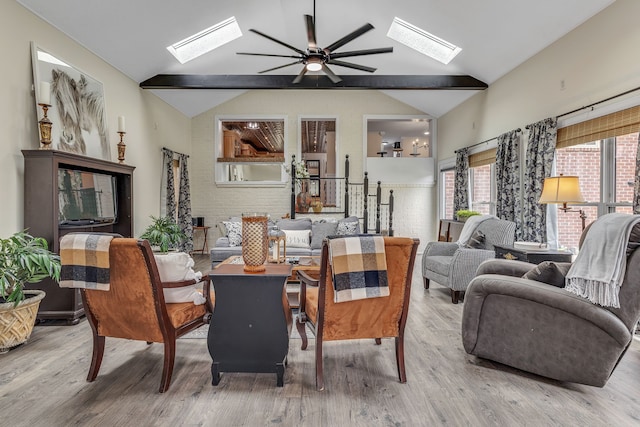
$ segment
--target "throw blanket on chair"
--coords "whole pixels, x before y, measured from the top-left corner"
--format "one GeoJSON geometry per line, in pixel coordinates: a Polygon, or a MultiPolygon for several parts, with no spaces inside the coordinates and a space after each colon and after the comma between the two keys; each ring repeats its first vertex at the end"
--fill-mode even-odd
{"type": "Polygon", "coordinates": [[[389,290],[384,240],[383,236],[364,235],[335,238],[329,238],[329,259],[332,269],[334,292],[334,303],[361,299],[388,296],[389,290]]]}
{"type": "Polygon", "coordinates": [[[458,241],[456,242],[460,247],[464,247],[468,242],[472,236],[477,227],[483,222],[489,219],[499,219],[493,215],[473,215],[467,219],[461,231],[458,241]]]}
{"type": "Polygon", "coordinates": [[[592,224],[585,238],[581,249],[566,277],[566,285],[564,289],[577,295],[588,299],[593,303],[608,307],[620,308],[618,295],[625,274],[627,257],[626,249],[633,226],[640,222],[640,215],[632,215],[617,213],[603,215],[592,224]]]}
{"type": "Polygon", "coordinates": [[[100,234],[89,234],[77,233],[64,235],[60,242],[61,269],[59,286],[64,287],[103,290],[108,291],[110,287],[109,258],[109,247],[114,235],[100,234]]]}

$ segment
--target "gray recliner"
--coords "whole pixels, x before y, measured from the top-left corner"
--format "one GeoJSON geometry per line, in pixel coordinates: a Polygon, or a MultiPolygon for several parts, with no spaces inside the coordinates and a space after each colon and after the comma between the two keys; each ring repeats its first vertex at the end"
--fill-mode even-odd
{"type": "MultiPolygon", "coordinates": [[[[429,289],[430,279],[451,289],[452,302],[456,304],[461,298],[469,283],[475,276],[477,267],[484,261],[495,257],[494,244],[513,245],[515,238],[515,222],[491,218],[478,224],[476,230],[481,232],[485,235],[484,249],[480,249],[461,247],[455,242],[429,242],[424,249],[422,261],[422,273],[425,289],[429,289]]],[[[470,223],[466,223],[462,233],[465,233],[465,229],[470,223]]]]}
{"type": "Polygon", "coordinates": [[[466,294],[462,320],[462,340],[466,352],[490,360],[553,379],[603,387],[632,341],[634,332],[640,316],[640,250],[634,250],[627,258],[627,266],[623,282],[619,292],[620,308],[603,307],[558,287],[520,277],[536,265],[518,261],[494,260],[485,262],[478,269],[478,276],[470,283],[466,294]]]}

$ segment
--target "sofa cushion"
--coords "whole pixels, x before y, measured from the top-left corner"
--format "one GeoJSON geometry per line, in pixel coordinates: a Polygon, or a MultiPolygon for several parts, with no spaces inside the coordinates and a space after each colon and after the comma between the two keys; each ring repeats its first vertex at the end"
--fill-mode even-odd
{"type": "Polygon", "coordinates": [[[307,218],[301,218],[299,219],[281,219],[276,222],[276,224],[280,230],[312,230],[312,223],[311,219],[307,218]]]}
{"type": "Polygon", "coordinates": [[[561,288],[565,288],[565,278],[571,266],[571,263],[558,263],[550,261],[544,261],[523,275],[523,278],[545,283],[551,285],[561,288]]]}
{"type": "Polygon", "coordinates": [[[304,230],[294,230],[282,229],[286,235],[286,244],[287,248],[299,248],[310,249],[310,230],[302,229],[304,230]]]}
{"type": "Polygon", "coordinates": [[[465,245],[465,247],[469,248],[478,249],[485,249],[486,245],[486,237],[484,233],[480,230],[476,230],[465,245]]]}
{"type": "Polygon", "coordinates": [[[241,246],[242,242],[242,223],[238,221],[223,221],[223,223],[227,232],[227,236],[229,240],[229,245],[232,247],[237,246],[241,246]]]}
{"type": "Polygon", "coordinates": [[[336,228],[336,234],[339,236],[345,236],[354,234],[358,234],[358,230],[360,223],[352,221],[344,221],[340,220],[342,221],[338,221],[338,225],[336,228]]]}
{"type": "Polygon", "coordinates": [[[329,236],[337,234],[337,230],[338,222],[315,222],[312,224],[311,249],[321,249],[324,239],[329,236]]]}

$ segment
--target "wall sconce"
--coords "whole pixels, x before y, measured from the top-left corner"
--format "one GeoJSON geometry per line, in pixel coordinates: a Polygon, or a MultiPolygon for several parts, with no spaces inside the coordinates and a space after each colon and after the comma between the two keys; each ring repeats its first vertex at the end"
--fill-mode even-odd
{"type": "Polygon", "coordinates": [[[412,143],[413,147],[413,151],[410,155],[414,157],[418,156],[421,154],[417,151],[420,149],[425,149],[425,150],[428,154],[428,145],[426,141],[421,145],[419,145],[417,140],[412,143]]]}
{"type": "MultiPolygon", "coordinates": [[[[544,180],[542,193],[538,203],[543,204],[563,204],[557,208],[567,213],[577,211],[566,205],[569,203],[582,203],[584,200],[580,189],[578,176],[565,176],[561,174],[556,177],[549,177],[544,180]]],[[[582,230],[584,230],[587,216],[583,210],[579,209],[580,216],[582,224],[582,230]]]]}

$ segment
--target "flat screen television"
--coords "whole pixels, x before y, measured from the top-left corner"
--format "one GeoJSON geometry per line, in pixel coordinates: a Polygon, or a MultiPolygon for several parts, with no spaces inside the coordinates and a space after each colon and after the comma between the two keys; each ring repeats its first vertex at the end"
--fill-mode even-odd
{"type": "Polygon", "coordinates": [[[111,175],[64,168],[58,168],[59,225],[82,226],[97,224],[114,224],[117,220],[117,204],[116,177],[111,175]]]}

